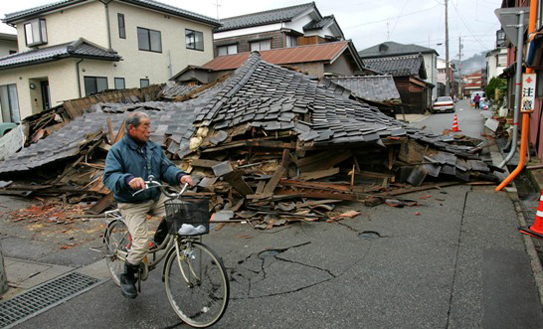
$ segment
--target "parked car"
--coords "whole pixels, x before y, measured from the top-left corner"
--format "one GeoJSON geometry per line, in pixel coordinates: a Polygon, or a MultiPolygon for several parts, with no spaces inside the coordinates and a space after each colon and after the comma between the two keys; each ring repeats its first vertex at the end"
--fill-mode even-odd
{"type": "Polygon", "coordinates": [[[432,113],[439,112],[446,112],[450,111],[451,112],[455,112],[455,105],[453,100],[452,97],[448,96],[443,96],[437,98],[432,107],[432,113]]]}

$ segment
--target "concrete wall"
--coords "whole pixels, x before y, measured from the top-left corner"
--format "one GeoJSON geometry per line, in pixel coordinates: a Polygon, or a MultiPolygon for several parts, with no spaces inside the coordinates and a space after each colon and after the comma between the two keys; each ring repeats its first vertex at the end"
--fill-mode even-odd
{"type": "Polygon", "coordinates": [[[437,97],[437,85],[438,80],[437,63],[437,56],[433,53],[429,53],[427,54],[423,54],[423,56],[425,64],[425,68],[427,73],[427,77],[426,81],[430,82],[436,86],[432,91],[432,99],[438,98],[437,97]]]}
{"type": "Polygon", "coordinates": [[[10,51],[18,51],[18,46],[17,41],[13,41],[0,39],[0,57],[6,56],[10,54],[10,51]]]}
{"type": "MultiPolygon", "coordinates": [[[[48,42],[44,45],[38,47],[40,48],[74,41],[82,37],[90,41],[108,49],[106,14],[104,5],[97,1],[69,8],[43,16],[46,20],[48,42]]],[[[17,24],[17,30],[19,49],[21,52],[29,49],[26,45],[24,26],[25,21],[17,24]]]]}
{"type": "Polygon", "coordinates": [[[269,31],[271,32],[266,32],[250,34],[216,40],[214,45],[215,49],[214,55],[218,57],[218,52],[217,47],[224,45],[232,44],[234,42],[238,42],[238,53],[246,52],[250,52],[250,41],[252,40],[266,38],[272,38],[271,49],[283,48],[286,46],[285,41],[285,36],[283,32],[277,31],[269,31]]]}
{"type": "Polygon", "coordinates": [[[347,59],[345,54],[343,54],[331,65],[325,65],[325,72],[334,73],[334,74],[343,75],[354,75],[354,70],[355,70],[347,59]]]}
{"type": "Polygon", "coordinates": [[[213,59],[213,42],[212,27],[207,25],[179,18],[121,3],[114,2],[109,5],[109,13],[111,29],[112,48],[124,58],[115,69],[116,76],[125,78],[126,88],[139,87],[141,78],[148,78],[151,84],[162,83],[166,82],[169,78],[189,65],[202,65],[213,59]],[[162,53],[158,53],[138,50],[137,27],[161,31],[162,53]],[[204,43],[204,51],[187,49],[185,41],[185,29],[189,29],[203,33],[204,43]],[[118,12],[125,15],[126,39],[119,38],[117,17],[118,12]],[[171,60],[171,76],[170,73],[170,58],[171,60]]]}
{"type": "Polygon", "coordinates": [[[42,107],[40,84],[36,84],[36,89],[31,90],[29,86],[31,82],[43,80],[48,80],[50,87],[51,106],[55,106],[60,104],[64,100],[78,97],[75,59],[66,59],[60,61],[0,71],[0,85],[16,84],[21,118],[22,119],[30,115],[40,112],[42,107]]]}

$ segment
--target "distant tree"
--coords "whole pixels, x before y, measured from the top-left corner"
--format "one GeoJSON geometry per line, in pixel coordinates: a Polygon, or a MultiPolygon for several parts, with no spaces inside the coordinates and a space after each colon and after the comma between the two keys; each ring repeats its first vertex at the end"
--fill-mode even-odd
{"type": "Polygon", "coordinates": [[[506,88],[507,87],[507,83],[505,79],[502,79],[494,77],[491,80],[487,85],[485,89],[485,91],[487,98],[492,99],[494,100],[496,96],[496,89],[500,89],[499,96],[500,100],[503,99],[504,92],[503,92],[506,88]]]}

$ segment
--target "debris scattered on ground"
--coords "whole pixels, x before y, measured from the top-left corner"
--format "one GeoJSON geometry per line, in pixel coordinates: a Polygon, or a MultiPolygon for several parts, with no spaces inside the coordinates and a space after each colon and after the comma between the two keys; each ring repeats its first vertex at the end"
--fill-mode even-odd
{"type": "MultiPolygon", "coordinates": [[[[128,111],[140,110],[149,114],[153,129],[151,139],[163,146],[168,158],[199,181],[189,195],[209,197],[214,221],[221,223],[248,221],[256,228],[265,229],[301,221],[336,220],[358,216],[357,211],[334,214],[336,203],[344,201],[356,201],[370,207],[384,203],[392,207],[417,206],[417,201],[401,199],[400,195],[461,184],[483,184],[500,181],[490,160],[479,155],[483,141],[460,135],[440,135],[414,128],[383,114],[376,108],[351,95],[350,90],[331,84],[320,84],[306,75],[266,63],[255,53],[231,76],[206,85],[168,85],[160,92],[140,91],[139,96],[125,97],[120,94],[73,101],[58,109],[34,116],[28,120],[30,130],[29,139],[38,141],[0,163],[0,178],[14,180],[10,184],[0,182],[0,193],[27,196],[63,197],[66,207],[85,201],[93,205],[76,211],[99,214],[114,205],[113,197],[102,181],[106,155],[110,148],[124,136],[124,119],[128,111]],[[27,175],[31,170],[33,174],[31,180],[27,175]],[[69,113],[69,121],[62,114],[69,113]]],[[[57,217],[55,212],[41,218],[57,217]]]]}

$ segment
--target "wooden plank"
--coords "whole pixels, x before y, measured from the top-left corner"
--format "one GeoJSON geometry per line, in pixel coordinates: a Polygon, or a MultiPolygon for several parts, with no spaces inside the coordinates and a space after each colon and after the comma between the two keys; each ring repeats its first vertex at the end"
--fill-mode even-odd
{"type": "Polygon", "coordinates": [[[112,143],[114,139],[114,135],[112,125],[111,119],[109,116],[107,119],[108,130],[108,134],[110,143],[112,143]]]}
{"type": "Polygon", "coordinates": [[[316,200],[307,201],[303,203],[296,205],[296,208],[301,208],[314,206],[324,204],[336,203],[344,201],[342,200],[330,199],[326,199],[324,200],[320,200],[316,201],[316,200]]]}
{"type": "Polygon", "coordinates": [[[96,215],[101,213],[105,210],[111,206],[112,206],[115,201],[113,195],[114,194],[110,192],[109,194],[104,197],[92,207],[88,210],[89,213],[94,214],[96,215]]]}
{"type": "Polygon", "coordinates": [[[125,121],[124,119],[120,126],[116,136],[112,143],[112,145],[113,145],[118,142],[124,137],[125,133],[125,121]]]}
{"type": "Polygon", "coordinates": [[[317,159],[315,159],[309,163],[300,166],[299,162],[304,163],[303,158],[297,161],[300,171],[304,172],[308,172],[329,169],[352,156],[352,152],[348,151],[337,153],[330,151],[326,151],[328,157],[323,154],[317,159]]]}
{"type": "Polygon", "coordinates": [[[265,184],[266,186],[266,181],[264,180],[260,180],[258,183],[257,188],[255,193],[258,194],[262,194],[264,190],[265,184]]]}
{"type": "Polygon", "coordinates": [[[309,180],[318,179],[320,178],[332,176],[338,173],[339,173],[340,169],[338,168],[330,168],[332,169],[318,171],[312,172],[304,173],[299,176],[300,179],[305,180],[309,180]]]}
{"type": "Polygon", "coordinates": [[[202,159],[194,159],[190,162],[193,167],[211,168],[216,165],[222,162],[219,162],[221,161],[202,159]]]}
{"type": "Polygon", "coordinates": [[[285,173],[287,171],[281,166],[279,166],[277,170],[272,177],[268,182],[266,185],[262,194],[265,195],[273,195],[274,191],[278,184],[281,179],[285,173]]]}
{"type": "Polygon", "coordinates": [[[245,173],[243,170],[237,170],[224,175],[223,177],[225,181],[229,183],[234,189],[244,196],[250,195],[254,194],[254,192],[250,186],[244,181],[242,177],[245,173]]]}

